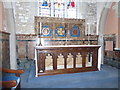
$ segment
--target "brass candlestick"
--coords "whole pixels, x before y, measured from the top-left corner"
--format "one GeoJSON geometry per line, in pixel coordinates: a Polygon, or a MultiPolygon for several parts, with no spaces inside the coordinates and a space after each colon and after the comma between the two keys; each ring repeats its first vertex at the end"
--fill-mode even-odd
{"type": "Polygon", "coordinates": [[[37,45],[42,46],[41,39],[41,35],[43,34],[39,34],[40,41],[41,42],[37,45]]]}

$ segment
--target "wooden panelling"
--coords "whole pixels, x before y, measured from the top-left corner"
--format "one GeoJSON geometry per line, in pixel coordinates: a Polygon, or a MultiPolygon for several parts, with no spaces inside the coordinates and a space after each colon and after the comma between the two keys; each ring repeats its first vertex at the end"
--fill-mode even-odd
{"type": "Polygon", "coordinates": [[[18,34],[16,35],[17,39],[17,59],[34,59],[35,51],[34,46],[35,48],[36,42],[36,37],[38,37],[34,34],[18,34]]]}
{"type": "Polygon", "coordinates": [[[26,47],[26,42],[24,41],[19,41],[17,42],[18,52],[18,58],[22,59],[27,58],[26,47]]]}
{"type": "Polygon", "coordinates": [[[6,32],[0,31],[0,62],[2,62],[2,67],[6,68],[10,68],[10,51],[9,40],[9,35],[11,34],[6,32]]]}
{"type": "Polygon", "coordinates": [[[35,54],[35,48],[34,50],[35,46],[35,42],[33,41],[30,42],[29,40],[28,45],[28,57],[29,59],[33,59],[35,54]]]}
{"type": "Polygon", "coordinates": [[[74,46],[70,45],[71,46],[36,46],[37,54],[38,59],[37,60],[38,67],[37,67],[38,69],[37,70],[38,76],[47,75],[57,74],[70,73],[84,71],[90,71],[99,70],[97,69],[98,63],[98,50],[100,46],[96,45],[78,45],[74,46]],[[52,65],[53,69],[49,70],[44,69],[48,66],[44,66],[46,65],[44,64],[48,62],[45,62],[46,56],[49,54],[52,58],[53,56],[52,60],[53,58],[52,62],[53,61],[51,65],[52,65]],[[82,67],[76,67],[77,65],[76,60],[80,62],[81,62],[82,67]],[[78,55],[80,55],[81,58],[78,59],[78,55]],[[90,63],[93,65],[88,65],[90,63]],[[92,60],[89,59],[92,58],[92,60]],[[62,68],[57,68],[60,67],[62,68]]]}

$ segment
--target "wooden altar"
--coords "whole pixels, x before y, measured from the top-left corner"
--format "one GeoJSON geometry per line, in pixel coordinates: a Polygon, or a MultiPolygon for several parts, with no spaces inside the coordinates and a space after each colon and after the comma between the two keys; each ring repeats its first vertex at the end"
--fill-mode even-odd
{"type": "Polygon", "coordinates": [[[36,77],[38,76],[51,75],[68,73],[72,73],[90,71],[96,71],[100,65],[99,63],[98,65],[98,48],[99,50],[100,46],[96,44],[98,44],[98,36],[96,35],[89,35],[85,34],[85,30],[87,31],[86,25],[85,23],[85,19],[74,19],[49,17],[45,17],[35,16],[35,29],[34,29],[37,36],[38,37],[36,43],[37,41],[37,46],[35,47],[35,51],[36,69],[36,77]]]}
{"type": "Polygon", "coordinates": [[[53,75],[57,74],[74,73],[79,72],[94,71],[98,70],[98,49],[101,47],[98,45],[58,45],[54,46],[37,46],[35,47],[36,51],[36,76],[53,75]]]}

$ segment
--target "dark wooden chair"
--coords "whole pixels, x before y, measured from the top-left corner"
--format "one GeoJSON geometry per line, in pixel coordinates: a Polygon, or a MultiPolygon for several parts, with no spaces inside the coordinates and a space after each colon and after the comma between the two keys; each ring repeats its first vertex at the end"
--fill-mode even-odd
{"type": "Polygon", "coordinates": [[[3,89],[6,88],[10,88],[8,89],[13,88],[20,88],[20,74],[24,73],[24,70],[16,70],[10,69],[0,68],[0,71],[5,73],[5,75],[2,75],[2,81],[0,81],[0,85],[1,84],[3,89]],[[7,73],[7,74],[6,75],[6,73],[7,73]]]}

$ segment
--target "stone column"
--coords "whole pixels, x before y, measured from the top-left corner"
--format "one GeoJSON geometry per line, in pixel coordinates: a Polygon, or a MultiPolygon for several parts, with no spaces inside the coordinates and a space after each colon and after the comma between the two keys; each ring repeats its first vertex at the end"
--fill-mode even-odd
{"type": "Polygon", "coordinates": [[[17,67],[16,53],[16,38],[15,25],[14,13],[13,9],[14,10],[12,2],[5,2],[4,4],[5,8],[5,12],[7,24],[7,29],[10,33],[10,68],[12,69],[16,69],[17,67]]]}
{"type": "Polygon", "coordinates": [[[0,0],[0,31],[4,30],[3,29],[3,4],[0,0]]]}
{"type": "Polygon", "coordinates": [[[118,47],[120,51],[120,17],[119,15],[118,22],[118,47]]]}
{"type": "Polygon", "coordinates": [[[105,28],[106,19],[108,12],[108,8],[105,7],[105,9],[104,7],[100,14],[101,15],[99,21],[98,25],[99,23],[98,30],[99,35],[98,44],[101,45],[101,51],[100,49],[101,53],[100,51],[101,57],[101,61],[103,62],[101,62],[103,65],[104,57],[104,46],[103,35],[105,28]]]}
{"type": "Polygon", "coordinates": [[[118,47],[120,51],[120,0],[118,3],[118,47]]]}
{"type": "MultiPolygon", "coordinates": [[[[0,0],[0,32],[2,29],[2,20],[3,22],[2,17],[2,2],[0,0]]],[[[0,67],[2,67],[2,43],[0,43],[0,67]]],[[[3,34],[0,34],[0,38],[2,35],[3,34]]],[[[1,74],[1,73],[0,72],[0,74],[1,74]]]]}

